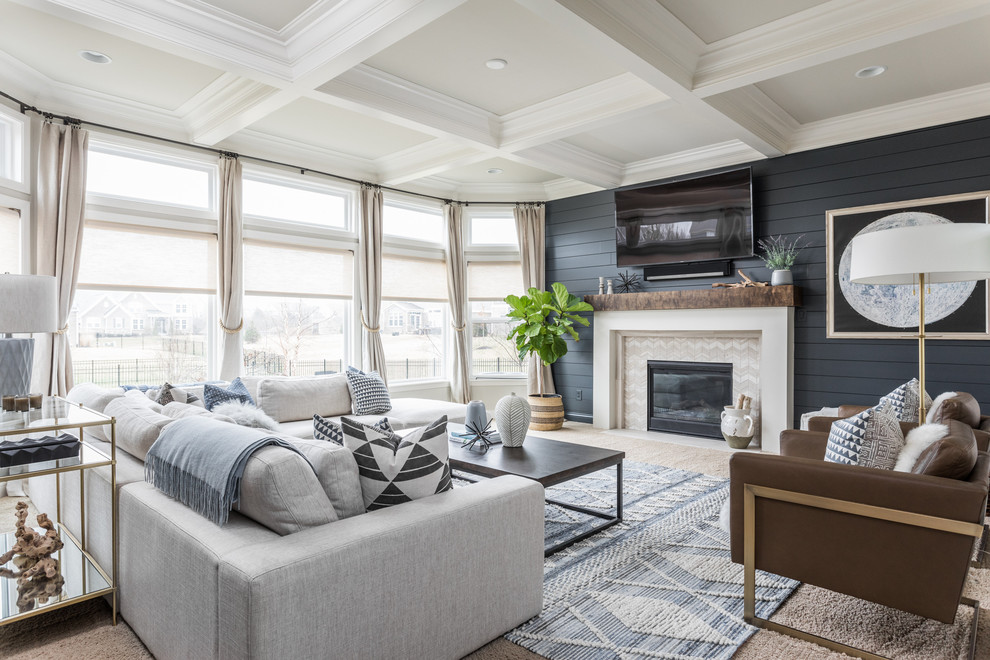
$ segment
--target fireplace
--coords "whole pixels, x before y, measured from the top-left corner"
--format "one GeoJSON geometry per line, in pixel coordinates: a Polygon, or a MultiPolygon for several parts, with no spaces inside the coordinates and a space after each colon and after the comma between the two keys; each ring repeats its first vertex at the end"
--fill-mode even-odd
{"type": "Polygon", "coordinates": [[[720,428],[720,416],[724,406],[732,404],[733,375],[731,363],[671,361],[648,360],[648,430],[706,437],[722,438],[720,428]]]}

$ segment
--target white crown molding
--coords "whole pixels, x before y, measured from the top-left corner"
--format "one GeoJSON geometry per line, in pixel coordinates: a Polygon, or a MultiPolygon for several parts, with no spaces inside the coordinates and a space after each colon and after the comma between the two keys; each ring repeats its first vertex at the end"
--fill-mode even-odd
{"type": "Polygon", "coordinates": [[[711,44],[699,60],[693,87],[695,94],[705,97],[895,42],[990,14],[990,4],[983,0],[897,0],[832,0],[823,4],[711,44]]]}
{"type": "Polygon", "coordinates": [[[259,73],[277,80],[288,81],[293,80],[293,71],[287,60],[284,44],[269,30],[204,3],[163,2],[158,0],[22,0],[26,5],[78,21],[80,14],[100,22],[86,21],[90,26],[107,31],[107,23],[172,44],[234,66],[242,73],[259,73]]]}
{"type": "Polygon", "coordinates": [[[366,65],[359,65],[318,87],[317,91],[336,98],[323,100],[366,114],[372,109],[378,117],[391,121],[399,120],[404,125],[439,136],[457,136],[491,147],[497,146],[498,120],[496,115],[461,101],[366,65]]]}
{"type": "Polygon", "coordinates": [[[502,154],[505,158],[593,185],[605,188],[614,187],[621,183],[623,168],[622,164],[589,151],[564,142],[554,142],[510,153],[502,154]]]}
{"type": "Polygon", "coordinates": [[[544,183],[545,195],[545,200],[551,200],[560,199],[604,190],[601,187],[567,178],[562,178],[544,183]]]}
{"type": "Polygon", "coordinates": [[[263,102],[279,92],[279,89],[230,73],[225,73],[199,92],[180,107],[178,111],[183,118],[194,141],[204,144],[213,144],[250,124],[272,111],[263,107],[263,102]]]}
{"type": "Polygon", "coordinates": [[[888,135],[985,116],[990,105],[990,83],[888,105],[802,125],[792,134],[790,152],[804,151],[888,135]]]}
{"type": "Polygon", "coordinates": [[[491,152],[481,151],[469,144],[460,141],[438,138],[426,143],[414,146],[375,160],[381,182],[386,185],[394,186],[425,177],[435,175],[447,170],[472,164],[493,157],[491,152]]]}
{"type": "Polygon", "coordinates": [[[660,157],[648,159],[628,164],[625,169],[621,185],[630,185],[674,176],[745,163],[766,158],[763,154],[737,139],[660,157]]]}
{"type": "Polygon", "coordinates": [[[431,191],[427,194],[437,194],[466,202],[477,201],[490,201],[512,203],[523,201],[544,201],[546,194],[544,183],[467,183],[455,181],[438,176],[431,176],[417,181],[415,186],[420,192],[431,191]]]}
{"type": "Polygon", "coordinates": [[[281,162],[287,162],[291,165],[340,175],[350,178],[381,184],[377,170],[373,161],[325,148],[303,143],[247,128],[223,141],[221,148],[250,156],[255,156],[281,162]]]}
{"type": "Polygon", "coordinates": [[[795,119],[760,89],[754,85],[734,90],[706,99],[708,103],[722,114],[773,146],[779,154],[787,153],[792,135],[800,125],[795,119]]]}
{"type": "Polygon", "coordinates": [[[500,147],[512,151],[553,141],[593,129],[598,125],[610,123],[618,116],[669,101],[668,97],[655,88],[629,73],[625,73],[501,116],[501,134],[500,147]]]}

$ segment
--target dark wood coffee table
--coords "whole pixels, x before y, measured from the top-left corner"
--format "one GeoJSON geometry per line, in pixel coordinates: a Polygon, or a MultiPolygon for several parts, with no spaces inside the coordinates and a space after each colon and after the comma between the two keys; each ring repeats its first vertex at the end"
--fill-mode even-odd
{"type": "Polygon", "coordinates": [[[622,521],[622,464],[625,452],[564,442],[528,435],[522,447],[508,448],[501,444],[494,445],[486,451],[462,447],[459,440],[453,438],[449,444],[450,463],[452,469],[462,473],[491,477],[510,475],[525,477],[539,482],[546,488],[613,466],[616,466],[616,505],[614,515],[551,499],[546,501],[559,506],[603,519],[603,523],[544,550],[546,556],[554,553],[622,521]]]}

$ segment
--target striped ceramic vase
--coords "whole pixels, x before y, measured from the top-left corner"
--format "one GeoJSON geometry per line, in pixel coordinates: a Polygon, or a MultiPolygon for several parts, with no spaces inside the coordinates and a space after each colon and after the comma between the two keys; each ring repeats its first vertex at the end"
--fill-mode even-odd
{"type": "Polygon", "coordinates": [[[497,402],[495,409],[495,423],[505,447],[521,447],[525,439],[531,419],[531,410],[528,402],[514,393],[502,398],[497,402]]]}

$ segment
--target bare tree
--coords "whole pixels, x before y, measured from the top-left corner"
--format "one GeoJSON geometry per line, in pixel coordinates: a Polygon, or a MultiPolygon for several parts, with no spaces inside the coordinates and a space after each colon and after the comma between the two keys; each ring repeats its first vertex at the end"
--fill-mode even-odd
{"type": "Polygon", "coordinates": [[[331,320],[336,316],[336,312],[332,312],[327,316],[322,315],[319,308],[313,305],[306,305],[303,299],[298,299],[293,302],[280,302],[277,309],[265,312],[264,316],[269,331],[283,358],[282,375],[289,375],[290,365],[298,360],[300,351],[305,337],[312,334],[318,326],[331,320]]]}

